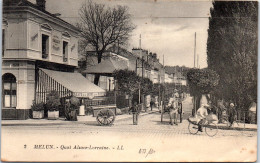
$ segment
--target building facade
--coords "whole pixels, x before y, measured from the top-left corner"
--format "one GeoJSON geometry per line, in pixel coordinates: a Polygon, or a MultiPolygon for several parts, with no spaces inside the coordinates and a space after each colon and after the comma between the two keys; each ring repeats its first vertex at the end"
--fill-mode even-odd
{"type": "Polygon", "coordinates": [[[112,77],[112,73],[116,70],[129,69],[129,59],[125,57],[121,56],[111,52],[106,52],[103,57],[101,63],[97,64],[97,63],[93,66],[91,66],[84,71],[85,74],[86,72],[86,78],[92,82],[93,83],[94,83],[94,79],[96,74],[100,74],[98,86],[107,91],[114,91],[115,87],[115,81],[113,75],[112,77]]]}
{"type": "Polygon", "coordinates": [[[176,72],[173,76],[173,83],[177,85],[184,86],[188,85],[187,84],[187,81],[185,77],[179,72],[176,72]]]}
{"type": "Polygon", "coordinates": [[[3,21],[2,30],[3,36],[2,45],[3,49],[2,54],[2,119],[27,119],[29,115],[29,110],[31,107],[32,103],[37,97],[37,85],[38,69],[43,68],[66,72],[74,72],[74,70],[78,64],[78,36],[79,30],[72,25],[53,15],[45,10],[45,0],[37,0],[36,5],[26,0],[12,0],[14,1],[6,0],[3,3],[3,21]]]}

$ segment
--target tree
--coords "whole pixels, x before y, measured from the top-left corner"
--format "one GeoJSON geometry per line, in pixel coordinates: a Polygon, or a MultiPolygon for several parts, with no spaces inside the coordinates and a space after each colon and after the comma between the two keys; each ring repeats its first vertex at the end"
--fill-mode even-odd
{"type": "Polygon", "coordinates": [[[191,97],[192,95],[194,98],[194,109],[197,109],[200,105],[200,101],[203,94],[209,94],[215,89],[219,82],[219,75],[214,71],[206,68],[204,69],[190,69],[187,73],[187,80],[189,85],[191,97]]]}
{"type": "Polygon", "coordinates": [[[247,109],[250,103],[257,100],[257,48],[258,40],[257,36],[258,2],[248,1],[215,1],[211,10],[211,16],[209,20],[208,40],[207,45],[208,67],[217,72],[221,79],[217,88],[213,93],[213,95],[220,99],[227,101],[233,101],[241,109],[247,109]]]}
{"type": "Polygon", "coordinates": [[[113,73],[113,77],[115,78],[117,87],[118,87],[119,91],[124,92],[129,95],[130,106],[132,103],[132,101],[134,93],[139,89],[139,86],[141,82],[141,78],[140,77],[136,75],[135,71],[125,70],[115,70],[113,73]]]}
{"type": "Polygon", "coordinates": [[[147,95],[151,93],[152,93],[153,84],[151,80],[148,78],[141,78],[141,92],[143,95],[147,95]]]}
{"type": "MultiPolygon", "coordinates": [[[[99,64],[101,62],[102,56],[107,48],[115,43],[120,44],[125,44],[128,39],[130,35],[134,28],[134,26],[131,22],[131,17],[126,6],[121,6],[119,5],[113,8],[107,7],[103,4],[94,3],[90,0],[85,4],[83,5],[79,11],[80,19],[78,26],[81,30],[82,37],[86,40],[82,42],[87,45],[91,45],[95,50],[97,54],[97,59],[99,64]]],[[[94,81],[97,86],[99,79],[99,75],[96,75],[94,81]]]]}

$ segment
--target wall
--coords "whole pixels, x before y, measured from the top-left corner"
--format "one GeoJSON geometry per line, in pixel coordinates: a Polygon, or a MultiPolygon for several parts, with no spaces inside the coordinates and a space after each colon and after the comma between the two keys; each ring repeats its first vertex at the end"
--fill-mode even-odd
{"type": "Polygon", "coordinates": [[[2,67],[2,75],[6,74],[4,73],[9,73],[13,74],[16,78],[17,84],[17,104],[16,109],[30,109],[32,102],[34,99],[34,95],[35,75],[34,62],[18,61],[4,61],[2,67]]]}
{"type": "Polygon", "coordinates": [[[43,18],[37,17],[31,13],[9,13],[8,14],[4,13],[4,17],[6,18],[8,24],[5,31],[5,49],[6,49],[5,53],[4,58],[13,58],[42,60],[64,64],[75,66],[78,66],[78,37],[76,33],[69,30],[60,25],[54,23],[43,18]],[[42,59],[42,49],[41,45],[42,33],[49,36],[49,55],[48,59],[42,59]],[[68,42],[68,61],[64,62],[63,57],[62,51],[63,41],[68,42]],[[21,17],[21,20],[16,18],[21,17]],[[69,35],[68,37],[65,35],[69,35]]]}
{"type": "Polygon", "coordinates": [[[27,23],[25,19],[10,19],[8,20],[8,24],[5,28],[5,48],[7,51],[5,52],[5,56],[9,58],[24,58],[26,57],[27,41],[27,33],[26,35],[27,30],[26,29],[27,23]],[[17,50],[20,49],[19,51],[17,50]]]}

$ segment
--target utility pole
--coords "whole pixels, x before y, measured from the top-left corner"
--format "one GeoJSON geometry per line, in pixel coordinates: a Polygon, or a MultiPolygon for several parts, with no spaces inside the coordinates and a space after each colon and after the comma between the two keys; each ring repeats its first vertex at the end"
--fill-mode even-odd
{"type": "Polygon", "coordinates": [[[142,80],[144,76],[144,56],[142,56],[142,80]]]}
{"type": "MultiPolygon", "coordinates": [[[[195,31],[195,35],[194,46],[194,68],[196,68],[196,33],[195,31]]],[[[196,99],[194,95],[193,100],[193,106],[194,112],[196,115],[196,99]]]]}
{"type": "Polygon", "coordinates": [[[119,54],[119,39],[118,41],[118,45],[117,54],[119,54]]]}
{"type": "Polygon", "coordinates": [[[139,47],[141,50],[141,35],[140,33],[139,43],[139,47]]]}
{"type": "Polygon", "coordinates": [[[199,65],[199,54],[197,54],[197,68],[201,67],[199,65]]]}
{"type": "Polygon", "coordinates": [[[196,66],[196,33],[195,31],[195,35],[194,48],[194,69],[196,66]]]}
{"type": "Polygon", "coordinates": [[[164,101],[165,93],[165,73],[164,60],[164,53],[163,56],[163,82],[162,80],[163,88],[164,88],[162,92],[162,98],[163,104],[162,108],[164,111],[165,107],[165,103],[164,101]]]}

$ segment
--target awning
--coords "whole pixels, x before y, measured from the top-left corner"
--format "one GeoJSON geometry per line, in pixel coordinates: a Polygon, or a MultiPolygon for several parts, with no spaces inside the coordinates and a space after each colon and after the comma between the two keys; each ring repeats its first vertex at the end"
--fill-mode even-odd
{"type": "Polygon", "coordinates": [[[96,96],[104,96],[105,94],[105,90],[92,83],[87,79],[79,73],[66,72],[56,71],[40,68],[40,70],[41,70],[54,80],[61,84],[63,86],[72,91],[74,96],[79,97],[85,97],[92,98],[96,96]]]}
{"type": "Polygon", "coordinates": [[[93,74],[111,74],[116,70],[120,70],[129,68],[128,67],[128,66],[125,62],[121,61],[116,61],[112,59],[107,59],[98,64],[88,68],[84,71],[84,73],[93,74]]]}

